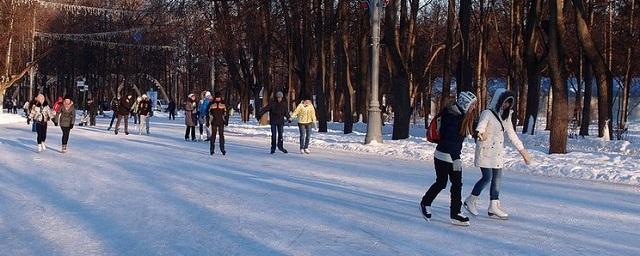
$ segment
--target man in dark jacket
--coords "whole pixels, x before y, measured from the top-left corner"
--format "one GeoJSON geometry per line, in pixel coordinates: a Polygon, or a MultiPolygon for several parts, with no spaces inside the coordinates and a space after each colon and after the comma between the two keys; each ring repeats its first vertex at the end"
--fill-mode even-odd
{"type": "Polygon", "coordinates": [[[176,103],[172,100],[171,100],[168,105],[167,111],[169,114],[169,119],[175,120],[176,107],[176,103]]]}
{"type": "Polygon", "coordinates": [[[112,118],[110,122],[109,128],[106,130],[110,131],[113,126],[114,120],[116,119],[117,115],[119,99],[115,97],[111,100],[111,110],[113,114],[112,113],[112,118]]]}
{"type": "Polygon", "coordinates": [[[118,113],[118,118],[116,123],[115,134],[117,135],[118,133],[121,120],[124,119],[125,136],[129,134],[128,129],[128,116],[131,110],[131,100],[132,96],[128,94],[128,96],[121,98],[117,111],[118,113]]]}
{"type": "Polygon", "coordinates": [[[211,126],[212,132],[210,140],[210,153],[212,156],[215,152],[215,146],[216,134],[219,134],[219,141],[221,153],[226,156],[225,145],[224,128],[227,118],[227,113],[225,104],[220,93],[216,91],[213,101],[209,104],[208,115],[208,121],[211,126]]]}
{"type": "Polygon", "coordinates": [[[98,113],[98,108],[97,103],[91,98],[87,100],[87,107],[89,114],[90,119],[89,120],[90,126],[95,126],[96,124],[96,117],[98,113]]]}
{"type": "Polygon", "coordinates": [[[276,100],[271,102],[261,110],[259,114],[256,118],[259,120],[265,112],[269,112],[272,139],[271,140],[271,154],[275,153],[276,146],[281,151],[284,153],[289,153],[283,146],[283,130],[285,119],[290,123],[290,116],[288,107],[288,103],[284,99],[284,94],[280,91],[276,93],[276,100]]]}

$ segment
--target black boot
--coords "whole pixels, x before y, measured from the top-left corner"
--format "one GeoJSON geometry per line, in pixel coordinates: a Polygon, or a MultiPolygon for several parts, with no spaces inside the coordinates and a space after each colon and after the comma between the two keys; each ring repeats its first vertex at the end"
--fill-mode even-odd
{"type": "Polygon", "coordinates": [[[432,216],[431,210],[430,206],[426,205],[421,202],[420,205],[421,212],[423,216],[423,217],[426,221],[430,221],[430,220],[432,216]]]}
{"type": "Polygon", "coordinates": [[[470,225],[469,220],[469,218],[461,213],[460,213],[453,215],[452,213],[451,218],[451,220],[452,224],[462,226],[468,226],[470,225]]]}

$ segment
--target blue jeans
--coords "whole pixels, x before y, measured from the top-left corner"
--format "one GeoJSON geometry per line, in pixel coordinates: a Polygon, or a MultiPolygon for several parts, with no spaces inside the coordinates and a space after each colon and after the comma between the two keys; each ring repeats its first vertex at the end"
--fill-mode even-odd
{"type": "Polygon", "coordinates": [[[479,196],[484,188],[485,188],[487,184],[491,183],[490,192],[490,200],[499,200],[499,195],[501,183],[502,171],[501,169],[493,168],[481,168],[482,174],[482,178],[475,184],[471,194],[475,196],[479,196]]]}
{"type": "Polygon", "coordinates": [[[310,140],[311,130],[311,124],[297,124],[299,125],[300,137],[300,149],[308,149],[309,144],[310,140]]]}

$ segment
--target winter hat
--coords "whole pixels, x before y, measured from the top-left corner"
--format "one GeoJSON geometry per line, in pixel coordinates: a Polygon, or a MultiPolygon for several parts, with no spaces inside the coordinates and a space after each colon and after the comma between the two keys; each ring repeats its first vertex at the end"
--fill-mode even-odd
{"type": "Polygon", "coordinates": [[[472,93],[468,91],[464,91],[459,94],[459,95],[457,99],[457,104],[463,111],[465,113],[469,110],[470,106],[477,100],[476,96],[472,93]]]}
{"type": "Polygon", "coordinates": [[[284,96],[284,94],[280,91],[279,90],[276,94],[276,98],[283,98],[284,96]]]}
{"type": "Polygon", "coordinates": [[[136,101],[138,101],[138,102],[142,100],[142,97],[137,97],[136,101]]]}
{"type": "Polygon", "coordinates": [[[143,94],[142,97],[143,99],[147,99],[149,97],[145,94],[143,94]]]}
{"type": "Polygon", "coordinates": [[[211,98],[212,94],[211,96],[211,92],[207,91],[205,93],[205,98],[211,98]]]}
{"type": "Polygon", "coordinates": [[[188,99],[189,98],[196,96],[192,93],[188,95],[188,99]]]}

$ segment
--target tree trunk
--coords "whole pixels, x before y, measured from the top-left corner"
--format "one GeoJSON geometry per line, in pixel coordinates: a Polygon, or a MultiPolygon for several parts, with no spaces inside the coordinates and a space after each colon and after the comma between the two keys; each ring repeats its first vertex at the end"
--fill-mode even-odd
{"type": "Polygon", "coordinates": [[[535,51],[536,45],[539,39],[536,31],[539,21],[539,16],[541,9],[541,0],[535,0],[530,2],[525,33],[525,59],[527,71],[527,82],[528,80],[526,114],[523,130],[523,134],[535,134],[535,128],[539,110],[540,92],[540,63],[539,58],[535,51]]]}
{"type": "Polygon", "coordinates": [[[349,37],[348,18],[349,14],[348,9],[348,0],[340,0],[338,4],[338,35],[337,50],[336,54],[337,58],[337,81],[342,92],[343,104],[342,118],[344,125],[344,134],[350,134],[353,130],[353,125],[352,102],[354,91],[351,80],[350,69],[349,46],[349,37]]]}
{"type": "Polygon", "coordinates": [[[549,153],[553,154],[557,153],[562,154],[566,153],[568,122],[568,102],[567,81],[564,70],[564,48],[563,46],[565,30],[564,19],[563,14],[564,0],[553,0],[549,2],[551,15],[550,13],[551,22],[549,30],[549,53],[548,64],[549,64],[553,88],[553,106],[551,122],[553,124],[550,135],[550,142],[549,153]]]}
{"type": "Polygon", "coordinates": [[[598,108],[599,130],[599,137],[604,137],[605,141],[611,139],[613,130],[611,128],[611,124],[612,108],[610,100],[610,90],[613,83],[611,74],[601,53],[597,48],[593,39],[588,25],[585,19],[585,12],[581,0],[573,0],[575,13],[576,25],[578,33],[580,46],[584,51],[589,63],[591,63],[594,72],[596,76],[596,80],[598,87],[598,108]]]}
{"type": "Polygon", "coordinates": [[[454,36],[456,25],[455,16],[455,12],[456,0],[449,0],[447,17],[446,26],[447,29],[445,42],[446,46],[445,51],[443,67],[443,75],[442,96],[440,102],[440,106],[444,107],[447,102],[449,101],[451,81],[452,77],[451,72],[452,60],[454,41],[454,36]]]}
{"type": "MultiPolygon", "coordinates": [[[[457,88],[457,92],[468,91],[472,92],[476,90],[472,80],[471,54],[470,45],[470,32],[471,22],[472,4],[472,0],[460,0],[459,21],[461,36],[461,46],[460,57],[458,61],[458,67],[456,80],[457,88]]],[[[481,1],[481,5],[483,5],[483,1],[481,1]]],[[[481,27],[484,27],[484,23],[481,27]]]]}
{"type": "Polygon", "coordinates": [[[632,73],[632,64],[633,60],[635,36],[634,25],[635,0],[632,0],[631,5],[630,16],[628,24],[629,29],[628,31],[630,40],[628,41],[627,46],[626,66],[624,80],[624,88],[622,94],[619,123],[619,127],[622,131],[627,128],[626,125],[628,117],[628,109],[630,92],[630,88],[632,85],[632,81],[633,77],[631,71],[632,73]]]}

